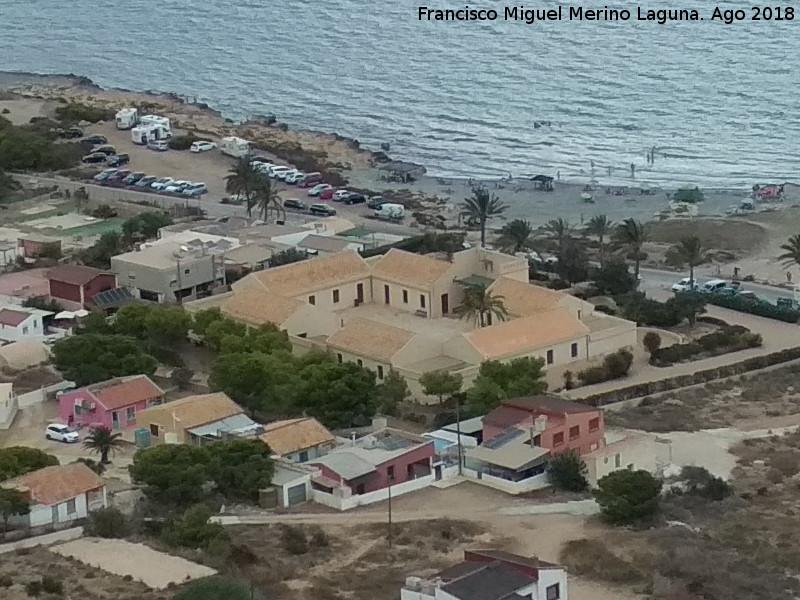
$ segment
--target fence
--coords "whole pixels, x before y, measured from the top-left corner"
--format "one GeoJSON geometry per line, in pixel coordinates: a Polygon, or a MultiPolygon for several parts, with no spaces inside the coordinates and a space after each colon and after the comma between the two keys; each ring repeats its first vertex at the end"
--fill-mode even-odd
{"type": "Polygon", "coordinates": [[[387,500],[391,492],[392,498],[430,486],[435,480],[435,476],[432,474],[386,488],[365,494],[357,495],[345,498],[317,490],[312,490],[312,497],[313,501],[338,510],[348,510],[353,508],[387,500]]]}
{"type": "Polygon", "coordinates": [[[463,467],[463,475],[477,482],[492,488],[514,495],[530,492],[538,489],[542,489],[550,485],[549,478],[546,473],[536,475],[522,481],[516,482],[497,477],[469,469],[463,467]]]}
{"type": "Polygon", "coordinates": [[[62,381],[49,386],[45,386],[41,388],[18,396],[18,403],[20,408],[22,408],[46,401],[48,394],[61,391],[75,387],[75,383],[70,381],[62,381]]]}

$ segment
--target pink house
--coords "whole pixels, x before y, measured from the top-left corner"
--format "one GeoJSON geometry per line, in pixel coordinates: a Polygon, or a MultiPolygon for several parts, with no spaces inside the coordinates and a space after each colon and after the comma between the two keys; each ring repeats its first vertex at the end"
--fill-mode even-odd
{"type": "Polygon", "coordinates": [[[136,416],[139,411],[151,406],[161,404],[163,400],[163,391],[144,374],[117,378],[63,393],[59,398],[60,416],[64,423],[89,426],[104,426],[114,430],[119,430],[136,426],[136,416]]]}

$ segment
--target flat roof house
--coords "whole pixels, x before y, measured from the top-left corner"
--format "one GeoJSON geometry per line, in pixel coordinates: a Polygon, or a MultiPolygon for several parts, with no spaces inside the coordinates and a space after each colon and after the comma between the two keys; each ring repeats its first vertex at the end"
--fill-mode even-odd
{"type": "Polygon", "coordinates": [[[12,517],[8,523],[13,526],[36,527],[70,522],[86,517],[90,511],[107,506],[107,498],[105,484],[101,477],[82,463],[73,463],[65,465],[49,466],[0,483],[0,487],[15,489],[23,493],[29,502],[31,510],[28,515],[12,517]]]}
{"type": "Polygon", "coordinates": [[[63,393],[58,397],[61,421],[71,425],[102,426],[114,430],[120,430],[137,426],[137,415],[147,408],[162,403],[164,392],[145,374],[115,378],[63,393]]]}
{"type": "Polygon", "coordinates": [[[63,264],[49,270],[46,275],[49,282],[49,294],[53,299],[70,302],[66,309],[79,308],[92,308],[94,297],[99,293],[116,287],[116,276],[112,273],[91,267],[80,265],[71,265],[63,264]]]}

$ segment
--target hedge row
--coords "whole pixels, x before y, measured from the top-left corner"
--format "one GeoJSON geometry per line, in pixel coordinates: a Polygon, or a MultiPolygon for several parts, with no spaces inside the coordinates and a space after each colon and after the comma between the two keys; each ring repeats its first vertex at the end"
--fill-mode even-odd
{"type": "Polygon", "coordinates": [[[613,403],[704,383],[715,380],[734,376],[795,360],[800,360],[800,347],[794,347],[765,355],[754,357],[735,363],[716,368],[699,371],[692,374],[682,375],[651,382],[646,382],[618,389],[600,393],[577,400],[583,403],[598,407],[613,403]]]}
{"type": "Polygon", "coordinates": [[[762,302],[747,301],[738,296],[734,296],[713,294],[709,294],[706,299],[708,303],[719,306],[755,315],[779,320],[791,323],[797,323],[800,318],[800,311],[794,309],[782,307],[762,302]]]}
{"type": "Polygon", "coordinates": [[[660,348],[651,355],[651,363],[657,366],[670,366],[676,363],[697,358],[702,355],[713,356],[750,348],[760,347],[763,341],[761,335],[752,333],[744,326],[724,326],[718,330],[705,335],[692,342],[660,348]]]}
{"type": "Polygon", "coordinates": [[[633,354],[629,351],[625,349],[621,349],[606,356],[602,364],[589,367],[579,372],[577,376],[582,385],[589,385],[626,377],[633,362],[633,354]]]}

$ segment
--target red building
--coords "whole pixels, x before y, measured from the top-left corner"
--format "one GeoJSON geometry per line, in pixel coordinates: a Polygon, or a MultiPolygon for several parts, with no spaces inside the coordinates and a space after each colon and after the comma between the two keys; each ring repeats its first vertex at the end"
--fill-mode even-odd
{"type": "Polygon", "coordinates": [[[359,439],[348,445],[342,446],[319,458],[313,460],[308,463],[320,469],[322,476],[312,479],[312,483],[315,488],[328,492],[343,486],[350,488],[354,495],[364,494],[382,489],[431,474],[431,467],[434,455],[434,446],[433,441],[411,434],[387,428],[359,439]]]}
{"type": "Polygon", "coordinates": [[[604,424],[602,411],[584,404],[563,400],[559,398],[547,396],[531,397],[502,400],[501,406],[486,415],[483,419],[483,440],[489,442],[510,428],[521,429],[530,432],[535,446],[546,449],[555,454],[569,450],[574,450],[586,455],[604,445],[604,424]]]}
{"type": "Polygon", "coordinates": [[[49,282],[49,294],[53,299],[68,301],[86,307],[91,306],[94,296],[103,291],[116,288],[116,276],[112,273],[90,267],[79,265],[68,265],[64,264],[52,269],[46,274],[49,282]]]}

